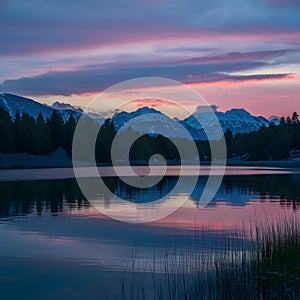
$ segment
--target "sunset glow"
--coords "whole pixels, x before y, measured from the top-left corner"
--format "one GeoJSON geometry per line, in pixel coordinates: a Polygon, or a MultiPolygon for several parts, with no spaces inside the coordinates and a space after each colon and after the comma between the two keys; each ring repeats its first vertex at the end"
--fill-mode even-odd
{"type": "MultiPolygon", "coordinates": [[[[265,0],[212,2],[208,1],[127,1],[121,4],[116,1],[105,1],[97,2],[92,0],[85,3],[70,4],[69,1],[47,3],[47,9],[33,1],[0,1],[0,37],[7,42],[2,44],[0,51],[0,92],[8,92],[31,97],[41,102],[50,104],[56,101],[65,102],[84,107],[97,95],[107,88],[122,81],[141,77],[164,77],[182,82],[196,89],[209,103],[218,105],[221,110],[242,107],[255,114],[267,117],[274,115],[286,115],[300,109],[299,98],[300,68],[300,7],[297,1],[282,1],[265,0]],[[22,11],[22,18],[17,17],[22,11]]],[[[151,105],[158,108],[164,106],[161,102],[151,105]]],[[[137,108],[145,105],[140,101],[136,101],[137,108]]],[[[192,111],[198,103],[189,103],[192,111]]],[[[189,99],[182,99],[178,101],[184,103],[189,99]]],[[[102,112],[107,112],[105,103],[102,112]]]]}

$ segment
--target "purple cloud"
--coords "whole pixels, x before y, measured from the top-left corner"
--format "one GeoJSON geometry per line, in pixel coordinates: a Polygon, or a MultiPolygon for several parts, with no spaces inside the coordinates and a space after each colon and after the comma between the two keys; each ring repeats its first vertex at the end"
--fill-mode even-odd
{"type": "MultiPolygon", "coordinates": [[[[266,9],[264,1],[250,1],[246,0],[233,2],[223,1],[203,1],[193,0],[186,2],[181,0],[161,1],[156,5],[146,5],[147,1],[132,0],[124,1],[111,0],[63,1],[29,0],[25,1],[19,0],[2,0],[0,4],[6,8],[0,11],[0,37],[1,41],[0,54],[5,55],[19,55],[41,53],[77,51],[88,49],[103,48],[112,45],[126,45],[133,43],[150,42],[154,40],[164,42],[174,39],[182,39],[188,37],[205,40],[210,39],[214,36],[218,39],[225,37],[239,36],[241,41],[250,34],[255,42],[256,35],[261,35],[265,40],[273,36],[278,39],[279,34],[283,38],[292,32],[300,32],[300,19],[297,11],[292,10],[278,9],[277,5],[271,5],[266,9]]],[[[288,0],[288,5],[296,5],[297,1],[288,0]]],[[[269,3],[278,3],[283,1],[275,0],[270,0],[269,3]]],[[[298,36],[293,40],[299,40],[298,36]]]]}
{"type": "Polygon", "coordinates": [[[61,1],[33,0],[0,0],[0,34],[1,44],[0,51],[1,77],[3,81],[0,85],[0,91],[31,95],[68,95],[100,91],[121,81],[138,77],[157,76],[170,78],[188,83],[197,82],[207,82],[287,79],[294,69],[289,70],[288,64],[297,65],[299,58],[296,47],[300,39],[300,21],[298,9],[285,9],[298,5],[299,1],[292,0],[284,1],[277,0],[207,1],[191,0],[187,2],[180,0],[130,0],[126,1],[112,0],[61,1]],[[286,69],[278,74],[271,74],[270,68],[285,64],[286,69]],[[237,72],[250,71],[254,74],[257,68],[262,68],[258,75],[231,75],[237,72]]]}
{"type": "Polygon", "coordinates": [[[245,63],[240,63],[230,64],[229,63],[220,65],[216,64],[203,66],[195,65],[186,65],[164,66],[117,69],[111,70],[96,69],[90,70],[83,70],[59,72],[50,72],[34,77],[27,77],[11,80],[5,80],[0,86],[0,92],[5,92],[18,93],[24,95],[33,95],[37,96],[46,95],[63,95],[68,96],[74,94],[80,94],[92,92],[100,92],[109,87],[122,81],[132,79],[139,77],[147,77],[151,76],[166,77],[186,83],[207,83],[228,81],[233,82],[254,80],[281,79],[288,78],[292,74],[269,74],[247,75],[232,75],[225,73],[229,70],[233,72],[236,71],[246,70],[254,66],[259,66],[265,64],[245,63]]]}
{"type": "Polygon", "coordinates": [[[195,57],[185,60],[184,63],[196,63],[194,64],[203,63],[211,63],[234,62],[251,61],[258,60],[263,60],[280,56],[284,55],[290,52],[292,52],[295,50],[265,50],[267,51],[263,51],[241,52],[234,52],[218,54],[214,55],[210,55],[199,57],[195,57]]]}
{"type": "Polygon", "coordinates": [[[294,75],[289,73],[282,73],[280,74],[265,74],[243,75],[238,75],[218,74],[214,74],[210,76],[188,76],[183,82],[188,84],[193,83],[210,83],[217,82],[215,83],[222,82],[233,82],[254,81],[258,81],[282,79],[290,79],[294,78],[294,75]]]}

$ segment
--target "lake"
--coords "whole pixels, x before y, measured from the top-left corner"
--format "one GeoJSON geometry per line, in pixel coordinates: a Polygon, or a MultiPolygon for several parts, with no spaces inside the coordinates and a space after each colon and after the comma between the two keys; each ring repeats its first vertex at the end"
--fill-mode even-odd
{"type": "MultiPolygon", "coordinates": [[[[191,232],[198,231],[201,238],[193,247],[207,249],[212,246],[222,250],[225,237],[238,240],[245,239],[253,222],[299,215],[300,201],[300,174],[297,170],[257,167],[227,167],[225,176],[217,193],[211,202],[203,209],[198,209],[198,202],[207,179],[207,167],[200,172],[192,168],[184,175],[200,175],[196,187],[184,205],[166,218],[145,224],[131,224],[110,219],[99,212],[84,198],[73,175],[72,169],[0,170],[0,287],[2,299],[101,299],[105,289],[115,296],[120,292],[122,279],[127,273],[147,271],[151,266],[154,256],[158,257],[157,274],[163,269],[159,259],[168,249],[188,247],[187,240],[191,232]],[[133,271],[132,266],[133,256],[136,263],[133,271]]],[[[108,167],[103,171],[106,175],[105,182],[111,191],[135,204],[152,202],[166,194],[177,184],[176,167],[172,167],[157,185],[149,189],[133,188],[116,178],[108,167]]],[[[107,207],[113,206],[113,200],[107,194],[99,195],[107,207]]],[[[126,214],[126,201],[120,209],[120,213],[126,214]]],[[[145,167],[141,167],[142,174],[145,167]]]]}

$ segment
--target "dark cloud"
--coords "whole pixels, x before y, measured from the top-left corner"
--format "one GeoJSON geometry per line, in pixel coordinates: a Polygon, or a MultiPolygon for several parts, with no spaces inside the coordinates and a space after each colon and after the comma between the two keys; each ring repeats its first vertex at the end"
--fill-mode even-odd
{"type": "Polygon", "coordinates": [[[194,112],[198,113],[211,112],[211,111],[216,112],[217,112],[218,108],[219,108],[218,105],[214,105],[216,104],[208,106],[200,105],[196,107],[196,111],[194,112]]]}
{"type": "MultiPolygon", "coordinates": [[[[109,45],[120,45],[137,42],[156,40],[166,41],[168,39],[187,37],[202,38],[204,39],[215,35],[216,39],[228,35],[240,34],[267,35],[273,34],[276,36],[299,31],[300,27],[299,10],[280,10],[276,5],[271,5],[266,9],[265,2],[260,0],[226,1],[191,0],[186,2],[181,0],[150,2],[154,5],[147,5],[148,1],[132,0],[125,1],[109,0],[64,1],[32,0],[0,0],[0,7],[4,5],[5,9],[0,11],[0,37],[1,41],[0,54],[5,55],[20,55],[36,53],[47,53],[61,51],[74,51],[89,48],[105,47],[109,45]]],[[[297,1],[288,0],[289,5],[296,5],[297,1]]],[[[283,1],[275,0],[269,0],[270,3],[278,3],[283,1]]]]}
{"type": "Polygon", "coordinates": [[[241,52],[235,52],[225,53],[214,55],[210,55],[199,57],[195,57],[185,60],[184,63],[199,63],[203,64],[210,63],[235,62],[250,61],[263,60],[280,56],[284,55],[290,52],[294,52],[294,50],[265,50],[267,51],[263,51],[241,52]]]}
{"type": "MultiPolygon", "coordinates": [[[[265,42],[272,35],[281,48],[283,44],[299,44],[300,28],[299,10],[285,10],[281,0],[254,0],[230,1],[192,0],[188,1],[176,0],[169,1],[161,0],[130,0],[126,1],[112,0],[89,0],[83,1],[63,0],[0,0],[0,33],[2,62],[6,62],[0,72],[1,77],[6,79],[0,85],[1,91],[32,95],[67,95],[98,91],[122,81],[139,77],[156,76],[169,78],[185,82],[204,82],[261,80],[283,78],[289,74],[271,74],[244,76],[234,76],[229,74],[258,68],[269,67],[278,58],[287,65],[294,50],[264,50],[265,42]],[[76,59],[76,54],[82,51],[105,48],[107,61],[99,62],[89,61],[89,55],[76,59]],[[225,47],[229,50],[233,39],[236,45],[242,45],[240,50],[221,54],[222,40],[227,37],[225,47]],[[115,57],[107,52],[124,48],[128,46],[127,50],[115,57]],[[63,51],[64,62],[54,57],[63,51]],[[252,51],[241,52],[250,42],[252,51]],[[43,60],[35,57],[40,53],[45,54],[43,60]],[[58,69],[71,71],[45,71],[58,69]],[[152,42],[160,40],[160,46],[152,42]],[[75,58],[67,61],[73,54],[75,58]],[[189,36],[193,39],[185,42],[189,36]],[[38,73],[42,75],[27,76],[38,73]],[[170,38],[174,43],[169,43],[170,38]]],[[[287,0],[287,6],[293,6],[300,1],[287,0]]],[[[296,64],[299,56],[293,54],[293,58],[296,64]]]]}
{"type": "Polygon", "coordinates": [[[28,77],[12,80],[5,80],[0,86],[0,91],[5,92],[18,93],[24,95],[63,95],[80,94],[90,92],[99,92],[109,87],[122,81],[142,77],[164,77],[188,83],[207,83],[225,81],[239,81],[260,80],[284,78],[290,74],[241,75],[230,75],[227,73],[246,70],[266,65],[261,62],[239,62],[237,63],[228,63],[201,65],[184,65],[162,66],[154,66],[135,68],[112,69],[108,70],[98,69],[94,68],[74,71],[56,72],[49,72],[45,74],[34,77],[28,77]]]}
{"type": "Polygon", "coordinates": [[[196,76],[192,77],[192,76],[182,81],[185,83],[199,83],[228,82],[232,82],[253,81],[257,81],[280,79],[290,79],[294,78],[294,75],[289,73],[282,73],[280,74],[265,74],[243,75],[239,75],[217,74],[213,74],[209,76],[196,76]]]}

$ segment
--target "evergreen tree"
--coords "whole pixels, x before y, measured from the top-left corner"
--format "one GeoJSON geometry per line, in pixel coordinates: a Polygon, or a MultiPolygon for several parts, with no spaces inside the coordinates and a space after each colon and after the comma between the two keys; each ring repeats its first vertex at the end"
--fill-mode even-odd
{"type": "Polygon", "coordinates": [[[298,124],[299,122],[299,114],[298,116],[297,112],[294,112],[292,116],[291,123],[294,124],[298,124]]]}
{"type": "Polygon", "coordinates": [[[111,149],[112,143],[116,133],[115,127],[114,126],[110,119],[106,119],[104,123],[100,129],[98,133],[98,135],[96,143],[96,161],[98,162],[111,163],[111,149]]]}
{"type": "Polygon", "coordinates": [[[224,135],[226,143],[227,151],[227,157],[231,157],[231,156],[235,155],[235,153],[234,140],[232,131],[229,129],[227,129],[224,135]]]}
{"type": "Polygon", "coordinates": [[[49,129],[46,125],[45,119],[41,113],[39,113],[36,123],[35,134],[35,152],[36,154],[45,155],[50,153],[52,149],[51,137],[49,129]]]}
{"type": "Polygon", "coordinates": [[[47,122],[47,127],[49,128],[51,139],[52,145],[52,149],[55,150],[59,147],[63,147],[64,123],[61,115],[58,111],[54,110],[47,122]]]}
{"type": "Polygon", "coordinates": [[[15,151],[15,147],[13,131],[13,123],[10,116],[8,112],[2,108],[0,108],[0,151],[3,152],[13,152],[15,151]]]}
{"type": "Polygon", "coordinates": [[[72,150],[72,148],[73,136],[75,131],[76,125],[76,121],[72,115],[71,114],[67,122],[65,123],[64,128],[64,132],[63,145],[65,149],[68,154],[71,154],[72,150]]]}
{"type": "Polygon", "coordinates": [[[143,135],[136,140],[132,146],[130,153],[135,160],[143,160],[148,161],[151,156],[153,153],[153,152],[151,148],[149,140],[149,136],[145,135],[143,135]]]}
{"type": "Polygon", "coordinates": [[[281,125],[286,123],[285,117],[283,115],[280,119],[280,123],[281,125]]]}
{"type": "MultiPolygon", "coordinates": [[[[55,110],[49,119],[45,122],[42,113],[38,115],[37,120],[25,113],[21,115],[17,112],[13,121],[9,113],[4,109],[0,107],[0,152],[23,152],[37,154],[48,154],[59,147],[63,147],[71,155],[73,137],[76,126],[76,119],[71,115],[66,123],[64,123],[61,114],[55,110]]],[[[248,154],[251,160],[283,159],[289,157],[289,152],[293,149],[300,149],[300,126],[298,113],[294,112],[291,119],[290,117],[280,119],[280,125],[276,126],[262,127],[259,131],[255,132],[240,134],[234,136],[230,130],[226,131],[224,135],[226,140],[228,156],[248,154]]],[[[168,160],[179,160],[179,154],[177,149],[173,143],[167,138],[161,135],[154,136],[145,135],[137,139],[138,133],[133,131],[130,127],[128,129],[119,134],[120,138],[117,148],[119,159],[124,160],[128,160],[124,151],[124,145],[130,141],[136,140],[129,153],[129,160],[133,162],[136,160],[148,160],[152,154],[160,154],[168,160]]],[[[111,148],[116,132],[113,122],[107,119],[99,131],[99,125],[89,117],[84,117],[83,122],[87,130],[82,139],[82,158],[85,159],[87,151],[96,156],[96,161],[100,162],[111,163],[111,148]],[[95,148],[92,144],[93,137],[98,132],[95,148]]],[[[217,146],[220,141],[196,141],[197,147],[201,160],[210,160],[211,156],[210,149],[210,142],[217,146]]],[[[190,150],[192,147],[190,145],[191,141],[184,139],[177,139],[175,144],[182,145],[183,151],[181,159],[189,159],[199,154],[196,153],[191,155],[190,150]]]]}
{"type": "Polygon", "coordinates": [[[21,131],[21,117],[19,112],[17,110],[15,117],[13,127],[13,133],[15,145],[15,150],[17,153],[21,152],[21,148],[20,144],[21,138],[20,139],[21,131]]]}
{"type": "Polygon", "coordinates": [[[18,133],[18,140],[19,150],[20,152],[29,153],[35,153],[35,122],[34,118],[23,112],[21,116],[21,119],[19,124],[18,133]]]}

